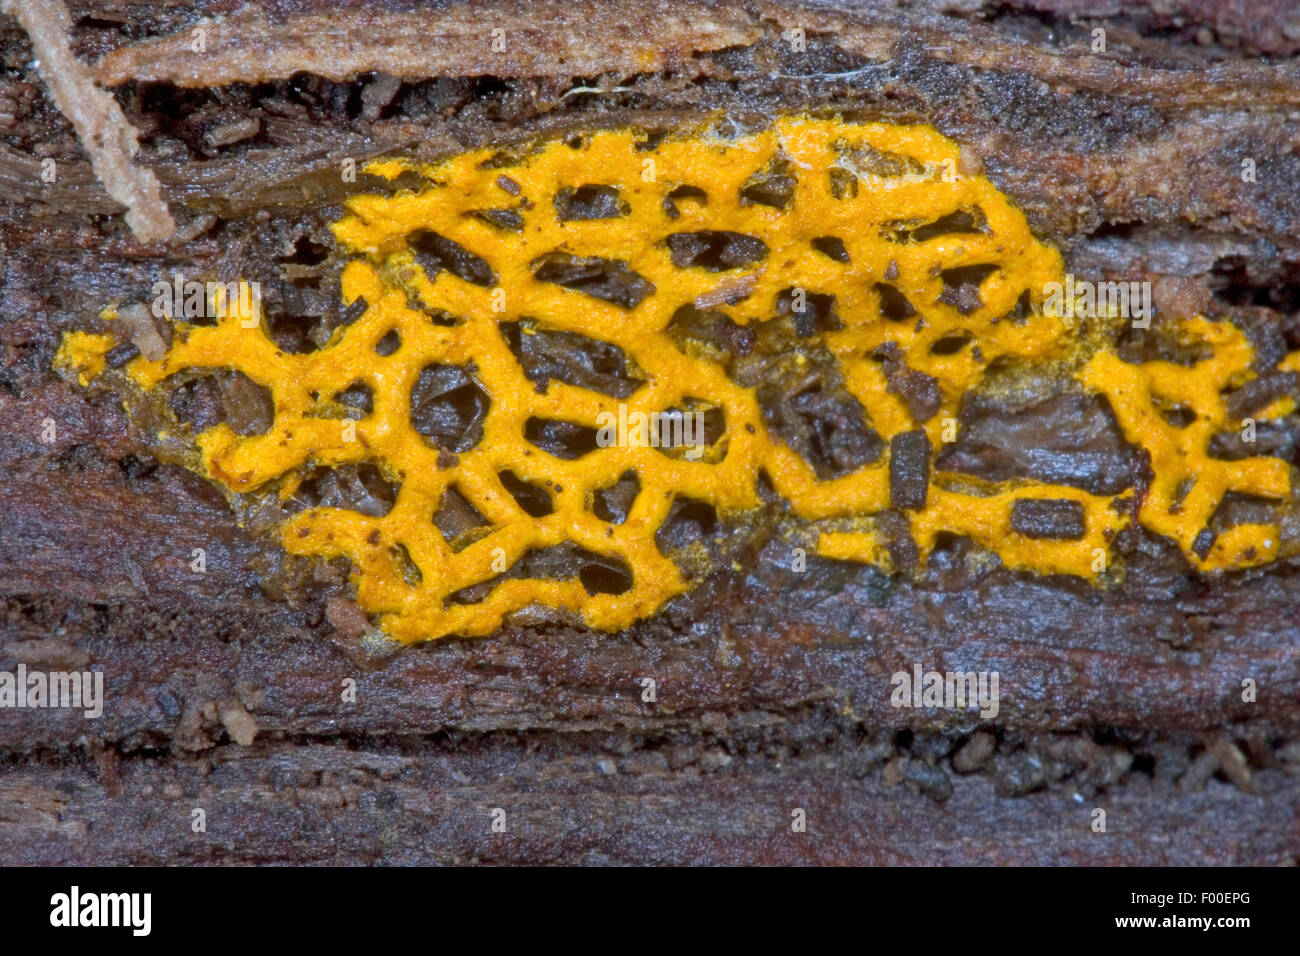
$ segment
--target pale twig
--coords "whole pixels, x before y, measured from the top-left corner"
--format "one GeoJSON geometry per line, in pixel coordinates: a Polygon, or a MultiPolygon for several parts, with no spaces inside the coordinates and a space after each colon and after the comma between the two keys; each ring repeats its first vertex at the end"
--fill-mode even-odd
{"type": "Polygon", "coordinates": [[[111,197],[127,207],[126,220],[136,237],[144,241],[166,240],[175,232],[175,224],[161,195],[159,183],[150,168],[134,165],[132,159],[139,149],[136,131],[126,119],[115,99],[95,84],[87,67],[72,54],[68,44],[69,16],[62,0],[0,0],[0,10],[15,17],[26,31],[36,57],[36,67],[56,105],[75,127],[96,175],[111,197]]]}

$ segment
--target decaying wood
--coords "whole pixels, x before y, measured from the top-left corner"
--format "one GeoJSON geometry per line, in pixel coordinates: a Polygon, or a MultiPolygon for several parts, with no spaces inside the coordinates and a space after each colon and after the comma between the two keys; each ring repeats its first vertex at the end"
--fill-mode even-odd
{"type": "Polygon", "coordinates": [[[1289,54],[1283,20],[1193,42],[1199,27],[1217,31],[1229,3],[1187,2],[1183,37],[1162,38],[1167,23],[1143,4],[1117,3],[1106,56],[1089,53],[1092,23],[1049,18],[1063,3],[921,5],[915,10],[854,9],[819,3],[592,5],[574,22],[570,5],[508,4],[376,14],[316,1],[291,14],[249,9],[209,19],[209,4],[73,5],[73,45],[113,83],[182,234],[169,248],[134,240],[81,155],[71,128],[21,84],[37,84],[21,30],[0,22],[11,80],[0,80],[0,110],[20,113],[0,148],[0,596],[0,667],[103,667],[108,703],[98,721],[65,711],[0,710],[0,859],[9,862],[606,862],[1295,863],[1300,849],[1300,568],[1293,559],[1227,578],[1196,578],[1157,540],[1135,542],[1124,583],[1108,589],[982,567],[955,544],[915,580],[827,562],[796,573],[774,542],[753,539],[738,570],[720,571],[655,618],[611,636],[553,623],[395,652],[360,636],[337,570],[296,566],[270,542],[241,529],[216,489],[154,453],[113,392],[75,387],[50,370],[60,331],[91,327],[103,306],[141,295],[161,273],[262,277],[269,288],[304,239],[325,245],[331,210],[355,185],[341,182],[338,163],[398,150],[430,158],[470,146],[626,123],[656,129],[721,113],[741,127],[791,109],[930,123],[963,144],[1079,274],[1155,281],[1158,304],[1212,308],[1293,344],[1300,342],[1300,81],[1294,63],[1254,60],[1250,47],[1289,54]],[[927,669],[1000,672],[1002,700],[996,720],[891,707],[889,675],[921,661],[927,669]],[[478,38],[497,16],[507,30],[508,57],[460,39],[415,45],[411,37],[478,38]],[[39,182],[42,155],[59,156],[59,182],[39,182]],[[184,55],[196,26],[207,29],[207,55],[184,55]],[[807,810],[808,832],[790,833],[791,809],[807,810]],[[207,834],[190,832],[191,809],[206,809],[207,834]],[[492,834],[488,813],[505,809],[508,833],[492,834]],[[1108,810],[1107,833],[1090,830],[1095,807],[1108,810]],[[787,36],[803,28],[808,50],[794,52],[787,36]],[[191,571],[192,549],[205,549],[206,571],[191,571]],[[1242,159],[1255,161],[1256,182],[1242,181],[1242,159]]]}

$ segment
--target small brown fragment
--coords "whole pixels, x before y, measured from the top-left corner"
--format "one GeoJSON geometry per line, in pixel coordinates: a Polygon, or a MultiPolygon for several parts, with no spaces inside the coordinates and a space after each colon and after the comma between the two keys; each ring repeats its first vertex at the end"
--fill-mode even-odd
{"type": "Polygon", "coordinates": [[[891,505],[895,508],[918,510],[925,507],[928,492],[931,446],[928,436],[921,428],[893,436],[890,443],[890,483],[891,505]]]}
{"type": "Polygon", "coordinates": [[[241,746],[247,746],[252,744],[259,729],[256,721],[240,701],[234,700],[226,703],[220,713],[222,723],[232,739],[241,746]]]}
{"type": "Polygon", "coordinates": [[[952,759],[953,768],[960,773],[970,773],[976,771],[986,763],[993,754],[997,747],[996,737],[988,731],[979,731],[972,736],[957,752],[952,759]]]}
{"type": "Polygon", "coordinates": [[[696,297],[693,304],[696,309],[704,311],[723,305],[742,301],[751,294],[763,270],[758,271],[735,279],[726,280],[712,290],[696,297]]]}
{"type": "Polygon", "coordinates": [[[379,119],[384,108],[389,104],[399,91],[401,87],[401,78],[385,73],[378,73],[370,83],[366,84],[361,93],[363,119],[370,121],[379,119]]]}
{"type": "Polygon", "coordinates": [[[1011,515],[1011,527],[1013,531],[1031,539],[1081,540],[1086,534],[1085,512],[1081,502],[1071,499],[1017,499],[1013,505],[1011,515]]]}
{"type": "Polygon", "coordinates": [[[1179,780],[1179,788],[1184,793],[1193,793],[1201,791],[1209,781],[1220,768],[1220,763],[1216,755],[1210,749],[1198,755],[1191,765],[1182,775],[1179,780]]]}
{"type": "Polygon", "coordinates": [[[883,779],[886,785],[891,787],[896,786],[902,782],[903,776],[900,766],[900,759],[896,757],[887,762],[883,769],[883,779]]]}
{"type": "Polygon", "coordinates": [[[356,603],[345,598],[337,596],[332,596],[326,601],[325,612],[328,622],[345,637],[352,638],[358,637],[368,629],[368,621],[364,612],[356,603]]]}
{"type": "Polygon", "coordinates": [[[958,170],[963,176],[976,177],[984,175],[984,167],[981,157],[969,146],[962,146],[958,162],[958,170]]]}
{"type": "Polygon", "coordinates": [[[133,342],[125,342],[114,346],[105,354],[105,363],[108,368],[115,369],[127,364],[140,354],[139,348],[133,342]]]}
{"type": "Polygon", "coordinates": [[[913,569],[918,564],[920,557],[919,548],[911,532],[910,523],[905,515],[897,511],[887,510],[875,516],[876,525],[883,533],[892,563],[897,570],[913,569]]]}
{"type": "Polygon", "coordinates": [[[910,759],[901,762],[901,772],[903,779],[916,785],[921,792],[934,799],[942,801],[950,798],[954,791],[951,779],[941,767],[931,765],[920,760],[910,759]]]}
{"type": "Polygon", "coordinates": [[[1230,419],[1240,420],[1262,409],[1277,399],[1287,395],[1300,397],[1300,373],[1275,371],[1255,378],[1240,388],[1224,396],[1227,411],[1230,419]]]}
{"type": "Polygon", "coordinates": [[[118,751],[115,746],[104,744],[92,745],[91,750],[100,779],[107,794],[115,796],[121,792],[121,778],[118,766],[118,751]]]}
{"type": "Polygon", "coordinates": [[[908,367],[903,360],[903,354],[897,343],[891,341],[873,350],[873,357],[883,360],[883,370],[886,377],[888,390],[904,399],[913,418],[919,422],[929,421],[942,408],[942,393],[937,379],[926,373],[908,367]]]}
{"type": "Polygon", "coordinates": [[[261,129],[261,119],[256,116],[247,116],[227,122],[223,122],[209,129],[204,135],[204,141],[211,149],[217,149],[237,143],[257,135],[261,129]]]}
{"type": "Polygon", "coordinates": [[[152,362],[160,361],[167,352],[169,344],[160,333],[149,308],[143,302],[134,302],[121,306],[117,311],[117,321],[121,322],[128,334],[129,341],[134,344],[145,358],[152,362]]]}
{"type": "Polygon", "coordinates": [[[1217,538],[1217,534],[1208,528],[1204,528],[1197,534],[1192,546],[1192,550],[1203,562],[1207,558],[1217,538]]]}
{"type": "Polygon", "coordinates": [[[1226,736],[1220,735],[1210,745],[1209,749],[1217,758],[1221,772],[1238,788],[1249,793],[1255,792],[1252,775],[1246,758],[1234,742],[1226,736]]]}

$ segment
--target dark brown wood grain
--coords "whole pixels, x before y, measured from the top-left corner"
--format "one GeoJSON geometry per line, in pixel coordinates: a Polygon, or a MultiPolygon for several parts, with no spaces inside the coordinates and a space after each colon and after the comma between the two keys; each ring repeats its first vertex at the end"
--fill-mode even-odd
{"type": "MultiPolygon", "coordinates": [[[[338,572],[289,563],[274,542],[245,530],[216,488],[167,460],[110,390],[73,386],[50,368],[61,331],[92,327],[105,304],[141,294],[160,273],[272,276],[300,236],[317,238],[345,192],[337,163],[397,149],[435,157],[465,146],[623,123],[659,129],[721,111],[742,125],[803,108],[932,124],[963,144],[1079,274],[1152,280],[1167,306],[1207,308],[1296,348],[1300,342],[1300,76],[1293,60],[1260,61],[1251,46],[1287,53],[1282,25],[1194,39],[1198,22],[1215,31],[1228,5],[1197,1],[1181,34],[1166,36],[1142,4],[1120,4],[1105,57],[1087,52],[1093,22],[1051,18],[1060,4],[919,4],[913,10],[788,3],[710,3],[709,24],[727,23],[737,42],[692,42],[692,3],[646,5],[677,12],[658,59],[638,72],[600,3],[584,14],[582,74],[558,64],[551,7],[501,6],[532,46],[490,83],[448,51],[437,81],[412,68],[390,101],[365,116],[360,93],[377,78],[344,70],[328,83],[276,74],[274,30],[258,29],[266,66],[260,91],[178,89],[148,44],[230,4],[74,4],[74,47],[87,56],[116,53],[116,88],[183,233],[172,245],[136,242],[89,171],[66,123],[41,99],[20,31],[0,20],[0,114],[10,98],[19,114],[0,140],[0,667],[102,667],[108,696],[102,719],[55,711],[0,710],[0,862],[17,863],[688,863],[1287,864],[1300,856],[1300,570],[1291,559],[1239,575],[1197,578],[1168,545],[1140,536],[1125,544],[1128,576],[1111,589],[981,567],[956,543],[915,578],[816,560],[799,573],[775,538],[746,537],[737,569],[719,571],[654,618],[614,635],[554,623],[509,626],[493,637],[396,650],[357,638],[338,572]],[[918,663],[938,670],[999,671],[1002,701],[995,720],[892,707],[890,675],[918,663]],[[249,141],[206,147],[197,115],[229,123],[253,115],[261,132],[249,141]],[[59,182],[39,183],[41,153],[59,157],[59,182]],[[792,53],[783,31],[803,27],[809,50],[792,53]],[[790,833],[792,809],[807,810],[808,832],[790,833]],[[192,809],[206,810],[207,833],[190,832],[192,809]],[[501,807],[507,833],[491,833],[488,814],[501,807]],[[1107,810],[1107,832],[1091,831],[1093,808],[1107,810]],[[1242,182],[1241,159],[1255,159],[1258,181],[1242,182]],[[206,572],[190,571],[192,548],[206,551],[206,572]],[[1241,700],[1245,678],[1259,687],[1255,702],[1241,700]]],[[[330,2],[268,5],[272,22],[335,16],[330,2]]],[[[440,5],[395,5],[435,23],[440,5]]],[[[1295,428],[1275,439],[1295,461],[1295,428]]]]}

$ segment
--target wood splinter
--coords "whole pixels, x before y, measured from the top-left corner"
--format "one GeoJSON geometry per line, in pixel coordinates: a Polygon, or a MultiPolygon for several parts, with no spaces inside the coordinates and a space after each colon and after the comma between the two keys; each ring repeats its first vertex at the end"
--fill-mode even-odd
{"type": "Polygon", "coordinates": [[[111,197],[127,207],[126,221],[138,240],[149,242],[172,237],[176,226],[161,195],[158,181],[150,169],[131,162],[138,151],[137,131],[126,119],[115,99],[95,84],[87,67],[72,54],[66,37],[72,23],[62,0],[0,0],[0,11],[15,17],[28,35],[36,58],[35,65],[57,107],[72,123],[90,159],[93,170],[111,197]]]}

